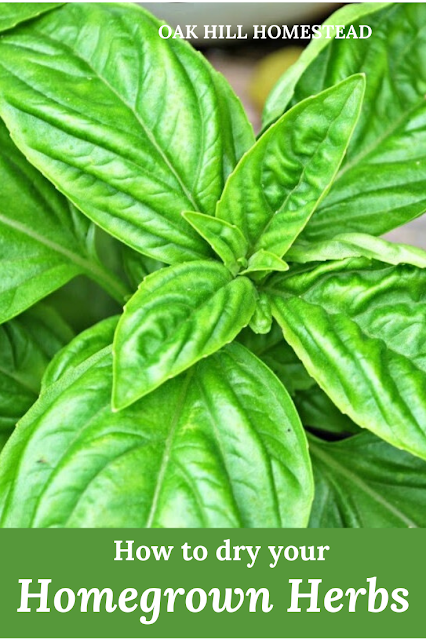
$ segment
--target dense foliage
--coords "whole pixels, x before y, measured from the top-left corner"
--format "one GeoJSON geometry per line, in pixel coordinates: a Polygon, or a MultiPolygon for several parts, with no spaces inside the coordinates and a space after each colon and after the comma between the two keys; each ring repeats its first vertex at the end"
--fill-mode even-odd
{"type": "Polygon", "coordinates": [[[186,41],[158,38],[159,21],[136,5],[83,3],[3,4],[0,23],[0,168],[2,191],[0,207],[0,454],[0,525],[4,527],[292,527],[426,526],[426,251],[385,241],[378,236],[421,215],[426,209],[426,5],[417,3],[351,5],[338,11],[328,22],[341,25],[369,24],[374,32],[370,39],[315,39],[272,91],[264,112],[264,128],[257,140],[238,99],[223,78],[186,41]],[[75,306],[90,328],[73,336],[64,298],[79,290],[75,306]],[[84,278],[105,290],[112,301],[101,306],[84,278]],[[102,320],[93,324],[94,306],[102,320]]]}

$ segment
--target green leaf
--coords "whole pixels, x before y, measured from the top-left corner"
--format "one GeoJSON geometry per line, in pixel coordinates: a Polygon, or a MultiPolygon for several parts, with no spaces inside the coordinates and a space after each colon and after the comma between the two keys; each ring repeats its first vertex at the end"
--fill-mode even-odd
{"type": "Polygon", "coordinates": [[[62,5],[64,3],[57,3],[19,2],[12,3],[7,2],[5,3],[0,3],[0,32],[2,32],[12,28],[21,23],[31,19],[62,5]]]}
{"type": "Polygon", "coordinates": [[[315,386],[315,382],[307,372],[304,366],[291,347],[284,341],[282,330],[274,320],[270,331],[266,334],[256,334],[249,328],[243,330],[237,340],[250,350],[266,364],[275,374],[293,397],[297,391],[309,389],[315,386]]]}
{"type": "Polygon", "coordinates": [[[347,79],[337,86],[296,106],[273,125],[242,159],[228,180],[216,211],[217,217],[237,226],[249,241],[249,254],[264,250],[282,257],[303,229],[330,186],[341,163],[359,114],[364,90],[364,78],[358,75],[347,79]]]}
{"type": "Polygon", "coordinates": [[[424,187],[426,160],[426,37],[424,26],[426,19],[426,5],[422,3],[391,3],[353,23],[367,23],[372,29],[372,38],[361,40],[333,39],[307,67],[298,80],[294,90],[294,97],[289,106],[329,87],[351,74],[361,72],[366,73],[367,83],[363,108],[345,159],[329,194],[321,204],[304,233],[304,237],[310,241],[319,241],[339,233],[354,232],[367,232],[373,235],[380,235],[421,215],[426,209],[426,191],[424,187]]]}
{"type": "MultiPolygon", "coordinates": [[[[253,330],[246,329],[238,336],[238,340],[260,358],[278,377],[291,395],[303,425],[318,430],[338,434],[352,433],[359,432],[359,428],[348,416],[341,413],[308,373],[290,345],[285,342],[281,329],[274,320],[271,329],[267,334],[254,334],[256,326],[252,326],[256,316],[256,312],[249,325],[253,330]]],[[[266,307],[265,294],[261,292],[261,299],[266,307]]],[[[270,303],[267,309],[270,313],[270,303]]]]}
{"type": "Polygon", "coordinates": [[[122,262],[124,271],[126,276],[129,281],[133,291],[136,290],[146,276],[160,269],[165,267],[165,264],[156,260],[147,257],[143,255],[123,244],[122,247],[122,262]]]}
{"type": "MultiPolygon", "coordinates": [[[[369,24],[373,14],[389,7],[389,3],[362,3],[347,5],[333,13],[321,26],[320,36],[312,40],[295,63],[281,77],[271,92],[267,99],[262,117],[263,124],[265,128],[270,125],[281,116],[288,107],[294,97],[295,88],[302,75],[323,51],[325,56],[329,55],[328,47],[334,42],[336,30],[331,28],[332,25],[346,26],[360,23],[369,24]]],[[[361,45],[358,39],[354,48],[358,51],[361,45]]]]}
{"type": "Polygon", "coordinates": [[[242,274],[251,273],[281,271],[287,271],[289,267],[288,264],[274,254],[264,250],[265,249],[261,249],[253,254],[248,261],[247,266],[241,273],[242,274]]]}
{"type": "Polygon", "coordinates": [[[0,431],[0,452],[4,447],[11,434],[14,431],[10,430],[5,430],[7,431],[0,431]]]}
{"type": "Polygon", "coordinates": [[[284,335],[313,377],[341,411],[362,427],[368,429],[395,446],[426,458],[426,397],[424,391],[426,380],[426,344],[424,331],[426,307],[426,271],[410,266],[390,266],[360,258],[332,263],[309,269],[305,266],[298,272],[274,276],[268,284],[273,314],[283,329],[284,335]]]}
{"type": "Polygon", "coordinates": [[[241,345],[234,344],[200,363],[190,371],[172,380],[136,404],[117,414],[110,410],[112,374],[111,350],[106,348],[85,364],[84,371],[67,373],[44,394],[18,427],[2,457],[0,465],[0,527],[272,527],[305,526],[309,517],[313,488],[305,435],[290,399],[280,383],[269,370],[241,345]]]}
{"type": "Polygon", "coordinates": [[[94,229],[87,219],[68,203],[42,175],[30,165],[11,140],[4,124],[0,122],[0,174],[2,189],[0,208],[0,249],[2,276],[0,282],[0,324],[11,319],[66,283],[78,274],[84,273],[103,286],[116,298],[123,300],[125,288],[111,276],[97,259],[93,245],[94,229]]]}
{"type": "Polygon", "coordinates": [[[301,420],[304,426],[319,431],[341,436],[360,432],[360,428],[346,415],[340,412],[330,399],[318,385],[314,383],[309,389],[297,390],[292,398],[296,407],[301,420]]]}
{"type": "Polygon", "coordinates": [[[118,325],[114,342],[114,379],[113,406],[117,409],[122,409],[153,390],[170,378],[185,370],[200,359],[213,353],[234,339],[243,327],[247,325],[255,310],[256,296],[253,284],[245,276],[234,279],[224,265],[211,261],[198,261],[162,269],[145,278],[138,291],[127,304],[118,325]]]}
{"type": "Polygon", "coordinates": [[[287,254],[287,260],[299,263],[305,263],[316,261],[337,260],[354,257],[366,257],[390,264],[410,264],[422,268],[426,268],[426,251],[419,248],[403,244],[397,244],[366,234],[354,233],[340,234],[331,239],[313,243],[301,242],[293,245],[287,254]]]}
{"type": "Polygon", "coordinates": [[[158,35],[159,22],[139,7],[128,4],[70,4],[1,39],[0,46],[0,111],[16,143],[31,161],[81,210],[104,229],[133,248],[155,259],[169,263],[205,258],[210,255],[210,248],[182,218],[181,212],[190,208],[212,214],[223,188],[225,176],[252,138],[252,131],[246,117],[223,80],[219,79],[202,56],[180,39],[163,40],[158,35]],[[238,139],[226,138],[238,129],[238,139]]]}
{"type": "Polygon", "coordinates": [[[398,450],[369,433],[362,433],[343,441],[327,443],[309,435],[309,445],[314,467],[315,487],[315,497],[309,526],[316,528],[338,527],[365,528],[426,527],[426,463],[408,453],[398,450]]]}
{"type": "Polygon", "coordinates": [[[118,322],[119,317],[111,317],[100,322],[94,327],[89,328],[78,335],[69,345],[58,352],[47,367],[42,380],[41,391],[43,393],[51,386],[69,372],[79,369],[100,352],[104,348],[109,346],[113,341],[114,335],[118,322]]]}
{"type": "Polygon", "coordinates": [[[6,430],[10,430],[27,411],[36,400],[40,390],[41,378],[48,364],[57,351],[72,338],[73,334],[57,313],[47,306],[39,305],[20,316],[0,326],[0,434],[6,430]]]}
{"type": "Polygon", "coordinates": [[[219,218],[195,212],[183,212],[183,216],[188,223],[210,244],[213,249],[233,275],[237,274],[243,264],[246,264],[245,256],[248,248],[248,243],[239,229],[235,226],[219,218]]]}
{"type": "Polygon", "coordinates": [[[220,115],[220,121],[222,125],[222,141],[224,146],[223,157],[223,173],[224,183],[241,158],[255,143],[255,134],[240,99],[236,96],[230,85],[223,75],[215,70],[212,66],[208,67],[216,91],[220,115]]]}
{"type": "Polygon", "coordinates": [[[261,292],[258,296],[254,313],[249,323],[249,327],[254,333],[261,334],[266,334],[270,332],[272,324],[272,317],[269,299],[267,295],[261,292]]]}

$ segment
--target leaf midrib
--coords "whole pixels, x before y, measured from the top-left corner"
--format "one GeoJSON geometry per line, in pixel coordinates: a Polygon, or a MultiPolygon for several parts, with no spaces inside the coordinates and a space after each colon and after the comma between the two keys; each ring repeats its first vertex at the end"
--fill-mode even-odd
{"type": "Polygon", "coordinates": [[[0,213],[0,223],[19,232],[45,247],[64,257],[78,267],[79,271],[93,276],[93,278],[99,280],[99,279],[104,280],[106,275],[105,272],[94,263],[81,257],[77,254],[67,249],[53,241],[46,238],[24,224],[11,219],[0,213]]]}
{"type": "Polygon", "coordinates": [[[419,101],[403,112],[399,118],[387,129],[365,149],[356,155],[349,161],[340,168],[333,183],[333,187],[342,178],[345,173],[360,164],[366,157],[375,152],[380,145],[388,138],[394,134],[408,116],[415,112],[420,107],[425,104],[425,99],[421,98],[419,101]]]}
{"type": "MultiPolygon", "coordinates": [[[[389,345],[385,338],[381,337],[370,332],[366,326],[356,320],[357,315],[349,315],[342,311],[332,311],[324,305],[306,298],[304,294],[300,295],[295,295],[291,293],[284,294],[279,290],[271,288],[268,292],[272,293],[272,295],[275,295],[283,301],[294,298],[303,300],[303,302],[309,305],[320,309],[329,316],[341,316],[354,323],[367,338],[373,341],[378,341],[382,343],[390,353],[397,357],[400,357],[409,362],[414,369],[423,375],[426,375],[426,371],[423,369],[406,354],[397,350],[389,345]]],[[[312,284],[309,288],[313,288],[316,284],[312,284]]]]}
{"type": "Polygon", "coordinates": [[[160,467],[157,478],[156,485],[150,509],[145,526],[145,528],[152,528],[165,478],[168,466],[171,456],[173,442],[176,431],[178,427],[182,411],[188,394],[190,383],[194,373],[194,368],[187,375],[182,388],[172,420],[169,433],[165,441],[165,445],[160,467]]]}
{"type": "MultiPolygon", "coordinates": [[[[69,45],[60,41],[60,45],[70,52],[80,61],[87,65],[88,69],[115,95],[119,102],[125,106],[133,115],[152,145],[156,150],[171,173],[176,179],[184,194],[195,210],[199,211],[200,207],[195,201],[191,193],[184,182],[180,174],[170,161],[167,155],[156,140],[150,129],[144,124],[136,110],[120,95],[109,81],[96,69],[92,65],[89,61],[69,45]]],[[[58,44],[56,39],[43,33],[43,37],[48,41],[58,44]]],[[[13,43],[13,46],[27,50],[33,51],[30,47],[26,47],[21,44],[13,43]]]]}

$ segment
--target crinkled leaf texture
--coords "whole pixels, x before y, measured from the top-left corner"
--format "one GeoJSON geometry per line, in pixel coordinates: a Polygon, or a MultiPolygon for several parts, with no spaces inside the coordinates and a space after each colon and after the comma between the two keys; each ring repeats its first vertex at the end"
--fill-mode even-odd
{"type": "MultiPolygon", "coordinates": [[[[306,526],[309,516],[313,493],[312,476],[305,435],[294,407],[285,389],[267,367],[241,345],[233,344],[198,364],[186,373],[170,381],[129,408],[117,413],[111,412],[112,356],[108,346],[84,359],[87,342],[93,339],[87,334],[72,342],[68,370],[54,375],[57,381],[47,387],[36,404],[21,422],[3,452],[0,464],[0,526],[5,527],[271,527],[306,526]]],[[[109,329],[103,323],[101,329],[107,340],[109,329]]]]}
{"type": "Polygon", "coordinates": [[[78,274],[85,273],[97,280],[107,277],[97,261],[93,250],[93,228],[89,221],[82,215],[35,169],[27,161],[13,143],[4,124],[0,122],[0,175],[2,191],[0,205],[0,245],[1,267],[0,290],[0,323],[7,321],[63,285],[78,274]]]}
{"type": "Polygon", "coordinates": [[[315,482],[315,497],[310,522],[311,527],[385,528],[390,527],[426,527],[426,463],[408,453],[398,450],[370,433],[363,433],[338,442],[325,442],[310,436],[309,445],[313,462],[315,482]]]}
{"type": "Polygon", "coordinates": [[[0,32],[2,32],[12,28],[21,23],[31,19],[43,13],[50,11],[55,8],[60,6],[64,3],[57,3],[19,2],[12,3],[6,2],[4,3],[0,3],[0,32]]]}
{"type": "Polygon", "coordinates": [[[0,45],[0,111],[18,147],[73,203],[108,232],[139,251],[169,264],[208,256],[211,249],[182,217],[181,212],[189,209],[212,214],[227,175],[240,157],[254,141],[253,132],[239,102],[227,85],[198,53],[180,39],[163,40],[158,35],[159,22],[136,5],[107,3],[70,4],[2,38],[0,45]]]}
{"type": "Polygon", "coordinates": [[[42,376],[48,364],[57,351],[69,342],[73,336],[72,332],[57,313],[45,305],[38,305],[20,316],[0,326],[0,432],[12,428],[38,398],[42,376]]]}
{"type": "MultiPolygon", "coordinates": [[[[353,136],[344,162],[328,195],[321,204],[303,234],[305,238],[313,241],[325,239],[338,233],[351,232],[368,232],[374,235],[380,235],[421,215],[426,209],[426,192],[424,186],[426,163],[426,34],[424,27],[426,19],[426,5],[422,3],[393,3],[383,6],[366,5],[366,10],[373,6],[372,13],[351,21],[355,25],[364,23],[372,27],[373,37],[363,40],[331,39],[318,54],[319,43],[312,43],[313,51],[305,59],[310,61],[300,76],[304,61],[298,67],[296,80],[290,76],[283,81],[282,107],[280,113],[294,104],[335,84],[352,73],[365,72],[367,81],[365,98],[360,119],[353,136]]],[[[279,92],[273,93],[274,112],[279,102],[279,92]]]]}
{"type": "Polygon", "coordinates": [[[118,409],[124,408],[156,388],[168,379],[185,370],[200,359],[213,353],[234,339],[241,329],[247,325],[255,310],[256,294],[253,284],[245,277],[233,278],[225,266],[213,261],[197,261],[165,268],[152,274],[145,279],[136,293],[127,304],[118,325],[114,342],[114,379],[113,406],[118,409]]]}
{"type": "Polygon", "coordinates": [[[298,263],[305,263],[317,261],[337,260],[354,257],[366,257],[390,264],[411,264],[420,268],[426,268],[426,251],[414,246],[393,243],[367,234],[357,233],[338,234],[332,239],[312,243],[300,242],[292,246],[287,255],[288,260],[298,263]]]}
{"type": "Polygon", "coordinates": [[[364,91],[364,76],[356,75],[317,96],[305,100],[282,117],[263,135],[243,158],[229,178],[216,210],[217,217],[237,226],[245,236],[249,244],[248,255],[264,250],[281,258],[305,226],[332,182],[341,163],[359,115],[364,91]]]}
{"type": "Polygon", "coordinates": [[[274,276],[268,284],[273,314],[283,329],[285,338],[291,345],[310,373],[341,411],[362,427],[369,429],[388,442],[426,459],[426,345],[425,332],[426,300],[426,271],[412,266],[391,266],[361,258],[327,263],[318,267],[302,267],[298,273],[274,276]]]}

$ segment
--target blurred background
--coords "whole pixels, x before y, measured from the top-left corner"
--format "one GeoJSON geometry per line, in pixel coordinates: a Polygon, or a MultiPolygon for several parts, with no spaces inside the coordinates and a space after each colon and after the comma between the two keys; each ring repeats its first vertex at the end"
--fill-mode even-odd
{"type": "MultiPolygon", "coordinates": [[[[242,101],[257,133],[260,128],[260,118],[265,99],[275,83],[286,69],[293,64],[309,41],[305,40],[290,41],[281,39],[273,40],[249,39],[245,40],[193,40],[191,44],[201,50],[213,65],[226,76],[234,90],[242,101]]],[[[191,24],[229,24],[235,26],[242,24],[245,32],[252,33],[252,24],[287,24],[290,28],[294,24],[320,24],[334,12],[346,3],[326,2],[254,2],[250,3],[226,2],[173,2],[169,3],[145,2],[141,4],[155,15],[172,26],[191,24]]],[[[385,237],[393,241],[416,245],[426,249],[426,215],[390,233],[385,237]]]]}

